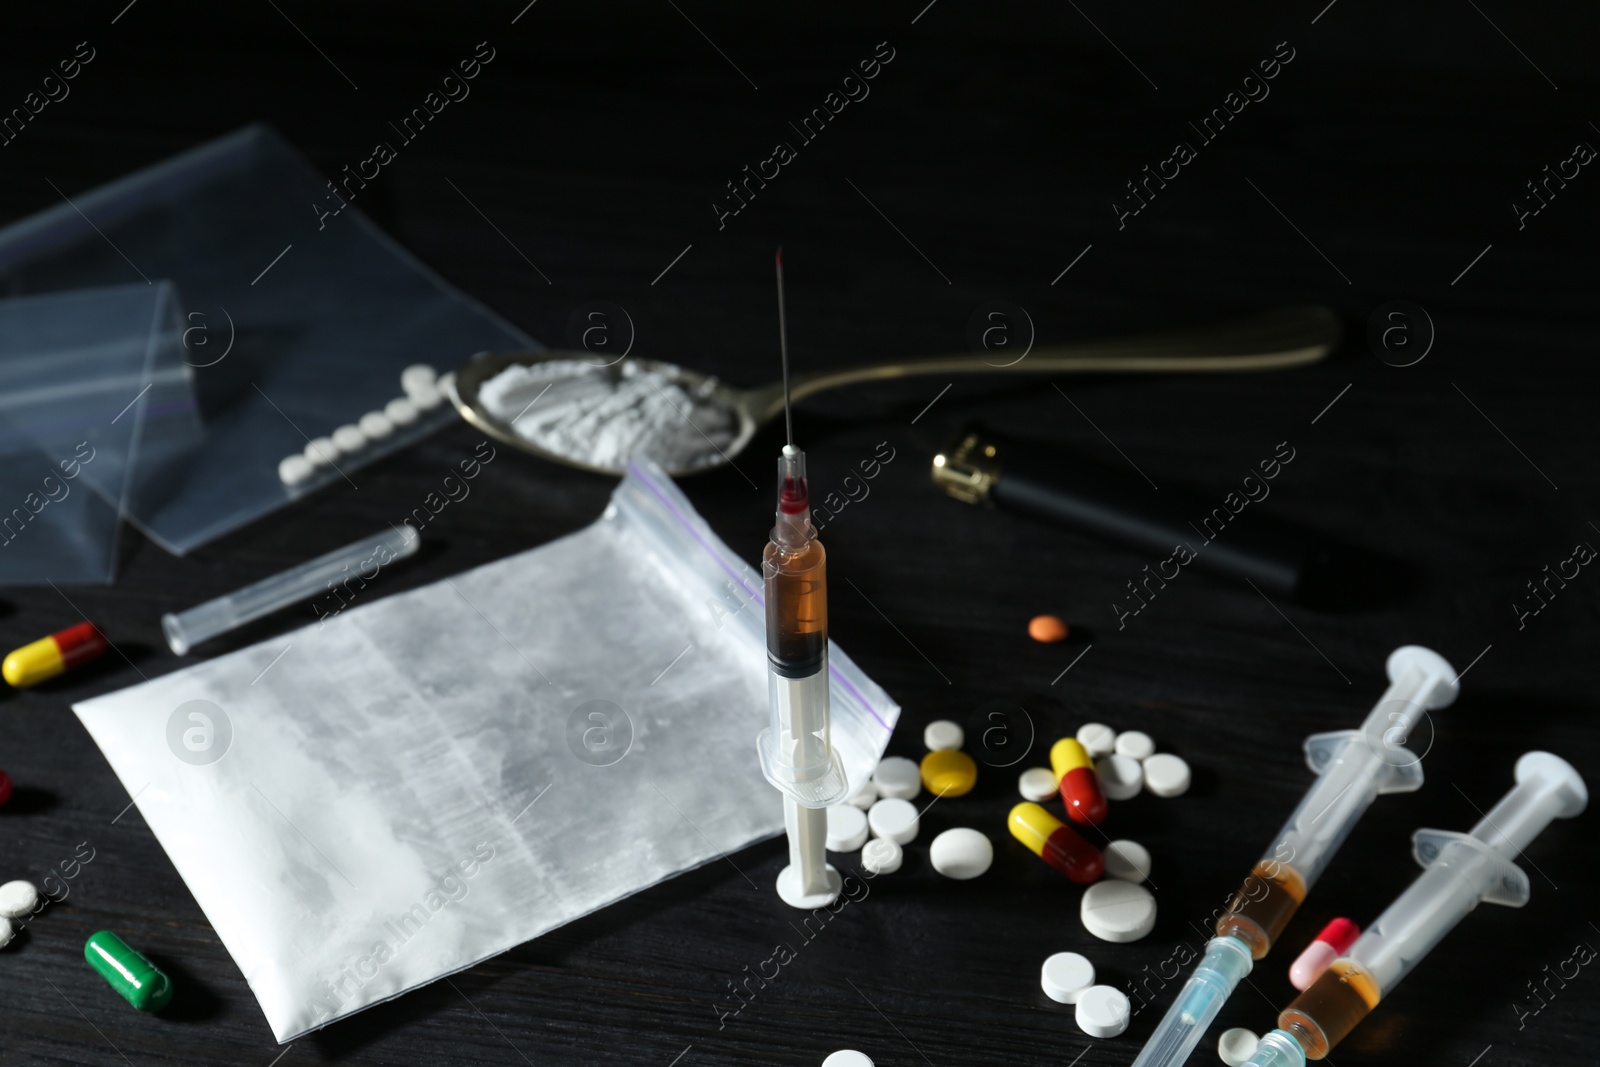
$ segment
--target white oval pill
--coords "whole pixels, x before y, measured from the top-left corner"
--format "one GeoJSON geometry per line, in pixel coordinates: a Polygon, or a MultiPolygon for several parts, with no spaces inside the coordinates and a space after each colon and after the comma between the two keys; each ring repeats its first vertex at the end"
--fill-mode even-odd
{"type": "Polygon", "coordinates": [[[930,847],[930,859],[937,873],[954,880],[969,880],[984,874],[993,863],[993,846],[987,836],[976,830],[968,828],[955,828],[943,832],[935,837],[930,847]]]}
{"type": "Polygon", "coordinates": [[[1083,924],[1090,933],[1103,940],[1118,943],[1135,941],[1149,934],[1154,927],[1157,909],[1153,895],[1140,884],[1111,878],[1089,886],[1082,896],[1080,912],[1083,924]]]}
{"type": "Polygon", "coordinates": [[[1076,734],[1076,739],[1084,746],[1091,758],[1097,759],[1113,753],[1116,734],[1109,726],[1099,723],[1089,723],[1080,727],[1076,734]]]}
{"type": "Polygon", "coordinates": [[[330,437],[319,437],[309,441],[302,455],[315,467],[333,465],[338,454],[338,449],[330,437]]]}
{"type": "Polygon", "coordinates": [[[406,396],[414,398],[419,391],[436,390],[437,373],[433,367],[425,364],[415,364],[405,368],[400,375],[400,385],[406,396]]]}
{"type": "Polygon", "coordinates": [[[924,744],[931,751],[937,751],[961,748],[964,742],[964,731],[960,725],[950,720],[939,720],[929,724],[924,730],[924,744]]]}
{"type": "Polygon", "coordinates": [[[847,803],[827,808],[827,832],[826,847],[831,852],[851,852],[861,848],[868,836],[867,815],[860,809],[847,803]]]}
{"type": "Polygon", "coordinates": [[[1149,791],[1159,797],[1176,797],[1186,792],[1191,783],[1191,773],[1187,763],[1178,756],[1161,753],[1150,757],[1143,762],[1144,784],[1149,791]]]}
{"type": "Polygon", "coordinates": [[[311,461],[299,452],[285,457],[278,464],[278,475],[282,484],[289,486],[300,484],[312,476],[315,469],[311,461]]]}
{"type": "Polygon", "coordinates": [[[867,813],[867,820],[873,835],[891,840],[903,846],[916,839],[919,827],[918,810],[907,800],[893,797],[879,800],[867,813]]]}
{"type": "Polygon", "coordinates": [[[1097,760],[1096,769],[1104,794],[1108,799],[1120,801],[1130,799],[1138,794],[1143,786],[1143,769],[1138,760],[1124,755],[1113,754],[1097,760]]]}
{"type": "Polygon", "coordinates": [[[1110,877],[1136,883],[1145,881],[1149,876],[1152,866],[1151,854],[1142,844],[1129,840],[1117,840],[1109,843],[1103,851],[1105,874],[1110,877]]]}
{"type": "Polygon", "coordinates": [[[1243,1067],[1255,1054],[1259,1041],[1258,1035],[1246,1028],[1231,1028],[1220,1035],[1218,1046],[1219,1058],[1230,1067],[1243,1067]]]}
{"type": "Polygon", "coordinates": [[[887,757],[880,762],[872,777],[882,797],[909,800],[917,796],[921,789],[921,773],[918,763],[903,757],[887,757]]]}
{"type": "Polygon", "coordinates": [[[864,811],[868,810],[879,798],[879,793],[876,785],[869,777],[858,790],[847,798],[848,803],[864,811]]]}
{"type": "Polygon", "coordinates": [[[1111,986],[1095,985],[1084,991],[1076,1001],[1075,1018],[1078,1025],[1089,1037],[1108,1038],[1118,1036],[1126,1030],[1131,1017],[1130,1002],[1125,994],[1111,986]]]}
{"type": "Polygon", "coordinates": [[[1047,996],[1058,1003],[1075,1004],[1083,992],[1095,984],[1095,971],[1093,964],[1085,957],[1075,952],[1058,952],[1045,959],[1041,972],[1041,987],[1047,996]]]}
{"type": "Polygon", "coordinates": [[[873,1067],[873,1061],[863,1053],[853,1050],[841,1050],[830,1054],[823,1062],[822,1067],[873,1067]]]}
{"type": "Polygon", "coordinates": [[[11,940],[14,934],[14,927],[10,918],[4,917],[0,917],[0,948],[4,948],[11,940]]]}
{"type": "Polygon", "coordinates": [[[418,416],[418,408],[407,398],[395,398],[387,403],[383,411],[384,416],[396,426],[403,426],[414,422],[418,416]]]}
{"type": "Polygon", "coordinates": [[[363,449],[368,443],[367,437],[356,425],[346,424],[338,427],[331,433],[331,438],[335,446],[342,452],[349,454],[353,454],[363,449]]]}
{"type": "Polygon", "coordinates": [[[1149,735],[1140,731],[1127,731],[1117,735],[1114,744],[1114,753],[1142,761],[1155,753],[1155,744],[1149,735]]]}
{"type": "Polygon", "coordinates": [[[39,892],[33,884],[24,880],[13,880],[0,886],[0,916],[11,918],[20,918],[32,912],[39,900],[39,892]]]}
{"type": "Polygon", "coordinates": [[[893,873],[900,869],[903,863],[903,851],[900,845],[893,841],[885,838],[874,838],[863,844],[861,852],[861,862],[864,869],[871,875],[893,873]]]}
{"type": "Polygon", "coordinates": [[[1018,785],[1020,793],[1024,799],[1036,803],[1041,803],[1057,795],[1058,786],[1052,771],[1046,768],[1030,768],[1021,774],[1018,785]]]}
{"type": "Polygon", "coordinates": [[[369,439],[376,440],[388,436],[394,429],[392,421],[380,412],[373,411],[365,414],[358,420],[358,428],[369,439]]]}

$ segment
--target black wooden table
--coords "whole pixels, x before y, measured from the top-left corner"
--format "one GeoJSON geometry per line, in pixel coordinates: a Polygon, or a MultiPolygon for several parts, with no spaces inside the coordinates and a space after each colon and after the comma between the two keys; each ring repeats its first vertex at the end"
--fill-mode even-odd
{"type": "MultiPolygon", "coordinates": [[[[366,191],[359,206],[441,273],[551,344],[565,343],[575,309],[610,300],[637,324],[637,351],[755,385],[777,376],[770,252],[785,243],[793,360],[802,369],[967,348],[971,323],[997,300],[1025,309],[1043,342],[1195,323],[1306,301],[1333,305],[1349,326],[1336,357],[1308,369],[1251,376],[1077,379],[1012,373],[954,381],[924,379],[819,397],[796,414],[820,486],[888,443],[896,458],[828,527],[835,637],[906,709],[889,752],[920,758],[922,725],[947,716],[981,730],[992,701],[1023,707],[1036,751],[926,814],[921,843],[948,826],[975,825],[996,840],[994,870],[969,884],[939,879],[919,843],[901,873],[880,880],[729,1016],[731,989],[796,933],[769,886],[785,859],[777,840],[732,857],[701,868],[470,970],[279,1049],[238,970],[68,705],[180,666],[162,645],[157,618],[361,536],[418,500],[479,437],[459,426],[217,543],[181,560],[132,535],[114,586],[6,590],[0,628],[10,648],[88,615],[128,656],[0,701],[0,761],[20,790],[0,819],[0,877],[42,879],[88,845],[67,897],[0,955],[0,1063],[442,1063],[817,1064],[834,1048],[861,1048],[881,1064],[1128,1064],[1175,991],[1171,961],[1257,857],[1307,784],[1300,739],[1355,724],[1382,691],[1384,657],[1397,644],[1427,643],[1465,671],[1461,701],[1433,717],[1424,790],[1382,799],[1218,1025],[1270,1028],[1296,950],[1336,913],[1367,922],[1413,877],[1408,835],[1419,826],[1466,829],[1508,788],[1517,754],[1546,747],[1588,772],[1600,764],[1591,690],[1597,578],[1580,571],[1533,612],[1528,585],[1600,537],[1594,431],[1598,196],[1593,16],[1502,2],[1389,5],[1363,0],[1227,7],[926,3],[771,10],[703,3],[244,4],[103,0],[88,6],[7,10],[0,25],[0,110],[16,105],[85,40],[95,60],[0,150],[0,216],[16,218],[95,185],[258,118],[273,123],[329,174],[370,154],[372,137],[485,40],[496,60],[366,191]],[[1324,615],[1187,572],[1121,623],[1115,608],[1149,559],[942,497],[929,483],[928,458],[969,417],[1058,444],[1124,467],[1133,490],[1184,484],[1220,499],[1284,441],[1296,455],[1256,509],[1407,560],[1422,580],[1366,610],[1324,615]],[[1107,829],[1151,848],[1160,919],[1151,937],[1128,946],[1093,942],[1077,920],[1078,893],[1004,833],[1018,771],[1087,720],[1144,730],[1195,768],[1189,795],[1116,804],[1107,829]],[[1064,948],[1088,953],[1111,985],[1144,991],[1126,1036],[1092,1042],[1038,988],[1041,959],[1064,948]],[[108,926],[162,960],[180,983],[179,1004],[163,1018],[134,1014],[81,961],[83,937],[108,926]],[[1374,354],[1367,324],[1397,299],[1426,310],[1411,320],[1421,362],[1374,354]],[[1064,646],[1032,643],[1024,627],[1040,611],[1063,615],[1077,630],[1064,646]],[[854,96],[806,134],[792,129],[834,92],[854,96]],[[773,166],[736,201],[726,185],[773,166]]],[[[1600,945],[1591,816],[1555,825],[1526,853],[1533,905],[1479,908],[1334,1054],[1337,1064],[1585,1064],[1600,1041],[1600,978],[1580,960],[1600,945]]],[[[599,515],[613,482],[514,455],[486,469],[472,496],[433,524],[437,550],[381,579],[387,592],[422,585],[581,527],[599,515]]],[[[764,433],[741,468],[682,483],[718,533],[754,560],[770,523],[774,434],[764,433]]],[[[237,647],[309,620],[293,610],[214,646],[237,647]]]]}

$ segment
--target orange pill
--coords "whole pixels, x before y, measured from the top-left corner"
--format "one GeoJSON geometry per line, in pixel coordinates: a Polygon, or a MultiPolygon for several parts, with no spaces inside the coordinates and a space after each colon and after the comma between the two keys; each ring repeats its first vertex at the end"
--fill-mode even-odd
{"type": "Polygon", "coordinates": [[[1069,628],[1063,620],[1053,615],[1039,615],[1030,620],[1028,627],[1030,638],[1043,643],[1055,643],[1065,640],[1069,635],[1069,628]]]}

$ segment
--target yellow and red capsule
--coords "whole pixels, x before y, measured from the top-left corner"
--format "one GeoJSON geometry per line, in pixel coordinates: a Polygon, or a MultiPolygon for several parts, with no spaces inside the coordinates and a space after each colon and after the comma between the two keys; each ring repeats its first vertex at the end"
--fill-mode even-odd
{"type": "Polygon", "coordinates": [[[1076,822],[1092,826],[1098,825],[1107,815],[1107,802],[1092,760],[1084,746],[1074,738],[1063,738],[1053,745],[1050,752],[1051,765],[1068,815],[1076,822]]]}
{"type": "Polygon", "coordinates": [[[1025,801],[1013,807],[1008,817],[1008,826],[1012,835],[1047,863],[1076,884],[1090,884],[1098,880],[1104,871],[1104,858],[1101,852],[1082,838],[1079,834],[1038,804],[1025,801]]]}
{"type": "Polygon", "coordinates": [[[85,621],[12,651],[0,665],[0,673],[10,685],[21,688],[34,685],[100,657],[109,648],[107,640],[92,623],[85,621]]]}

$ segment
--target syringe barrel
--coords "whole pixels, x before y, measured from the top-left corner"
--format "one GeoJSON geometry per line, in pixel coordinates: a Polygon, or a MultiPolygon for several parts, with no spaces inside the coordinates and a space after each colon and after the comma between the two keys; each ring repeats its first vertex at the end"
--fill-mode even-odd
{"type": "Polygon", "coordinates": [[[1351,733],[1305,794],[1261,860],[1290,866],[1299,874],[1308,892],[1378,793],[1380,780],[1391,773],[1390,765],[1368,744],[1364,730],[1361,734],[1351,733]]]}
{"type": "Polygon", "coordinates": [[[415,554],[420,543],[419,533],[409,525],[401,525],[347,545],[295,567],[179,613],[170,613],[162,617],[163,631],[174,654],[184,655],[195,645],[326,590],[334,581],[370,580],[384,564],[415,554]]]}
{"type": "Polygon", "coordinates": [[[1370,975],[1381,996],[1385,996],[1475,907],[1498,878],[1500,869],[1493,856],[1462,841],[1447,843],[1432,864],[1361,934],[1347,955],[1370,975]]]}
{"type": "Polygon", "coordinates": [[[769,782],[805,808],[823,807],[843,799],[846,788],[842,767],[831,745],[827,644],[826,557],[823,547],[813,534],[796,546],[779,545],[776,531],[764,554],[769,690],[769,726],[757,743],[763,771],[769,782]]]}

